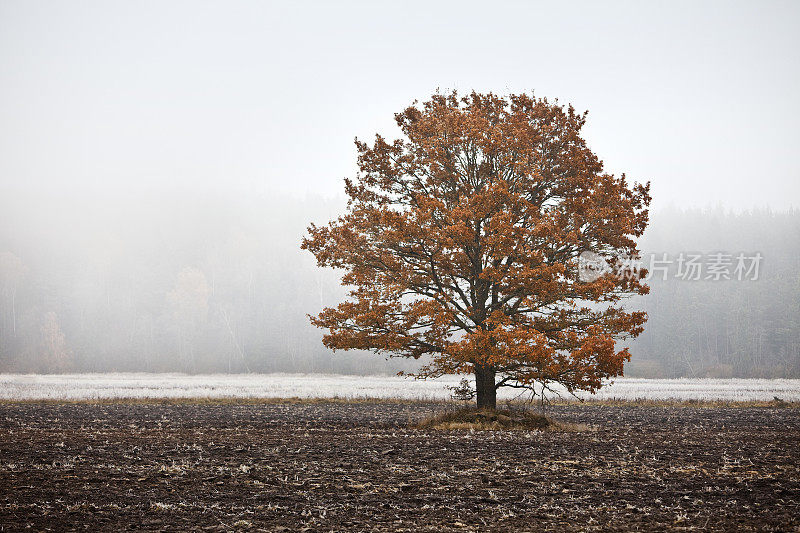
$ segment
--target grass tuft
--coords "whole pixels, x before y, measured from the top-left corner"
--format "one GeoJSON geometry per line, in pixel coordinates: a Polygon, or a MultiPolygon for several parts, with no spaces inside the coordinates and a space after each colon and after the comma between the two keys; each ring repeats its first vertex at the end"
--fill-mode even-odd
{"type": "Polygon", "coordinates": [[[453,430],[463,429],[480,430],[533,430],[558,429],[558,423],[543,415],[520,409],[505,409],[499,410],[467,408],[463,408],[452,411],[448,411],[433,416],[412,425],[418,429],[430,429],[453,430]]]}

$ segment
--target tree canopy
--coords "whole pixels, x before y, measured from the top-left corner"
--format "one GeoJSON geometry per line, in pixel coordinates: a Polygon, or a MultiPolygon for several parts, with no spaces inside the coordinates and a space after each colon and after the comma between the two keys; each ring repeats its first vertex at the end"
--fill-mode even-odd
{"type": "Polygon", "coordinates": [[[505,386],[526,388],[560,382],[570,390],[596,390],[605,378],[621,375],[628,349],[617,350],[615,340],[639,335],[647,318],[644,312],[627,310],[621,301],[626,295],[647,293],[641,274],[626,267],[626,259],[638,255],[636,240],[648,224],[649,184],[628,184],[625,177],[608,174],[580,134],[587,114],[535,96],[472,93],[462,98],[455,93],[433,95],[429,101],[409,107],[395,117],[405,137],[391,142],[378,135],[371,145],[357,140],[359,172],[354,180],[344,180],[349,199],[347,213],[323,227],[311,225],[302,246],[314,254],[320,266],[344,269],[342,282],[351,287],[350,298],[336,307],[325,309],[311,321],[328,331],[322,341],[332,349],[367,349],[393,356],[432,357],[418,377],[432,377],[453,373],[475,373],[479,407],[495,407],[497,388],[505,386]],[[588,251],[614,267],[595,279],[583,281],[579,275],[580,255],[588,251]]]}

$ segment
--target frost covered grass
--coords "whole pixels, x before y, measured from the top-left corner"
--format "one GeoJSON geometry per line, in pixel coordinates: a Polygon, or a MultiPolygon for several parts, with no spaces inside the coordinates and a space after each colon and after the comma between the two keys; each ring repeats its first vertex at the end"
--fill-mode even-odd
{"type": "Polygon", "coordinates": [[[776,397],[787,402],[800,402],[800,379],[720,379],[698,378],[661,379],[619,378],[595,394],[578,394],[582,398],[587,400],[656,401],[697,401],[720,402],[760,402],[773,401],[776,397]]]}
{"type": "Polygon", "coordinates": [[[137,399],[154,398],[302,398],[306,399],[321,398],[359,399],[372,398],[430,400],[446,399],[450,394],[446,386],[453,380],[425,381],[409,380],[395,376],[356,376],[313,374],[223,374],[201,375],[127,373],[101,374],[26,375],[0,374],[0,399],[15,400],[83,400],[125,398],[137,399]]]}
{"type": "MultiPolygon", "coordinates": [[[[218,399],[233,398],[244,399],[265,398],[336,399],[350,400],[369,399],[420,400],[448,400],[452,394],[449,388],[458,385],[460,377],[450,376],[434,380],[423,381],[393,376],[357,376],[310,374],[254,374],[196,375],[174,374],[112,373],[108,374],[68,374],[58,375],[0,374],[0,400],[74,400],[151,399],[218,399]]],[[[788,402],[800,402],[800,379],[647,379],[619,378],[595,394],[579,393],[580,397],[587,400],[612,401],[688,401],[730,402],[767,402],[777,397],[788,402]]],[[[518,391],[501,389],[499,396],[503,401],[519,397],[518,391]]],[[[562,399],[570,400],[570,396],[562,390],[562,399]]]]}

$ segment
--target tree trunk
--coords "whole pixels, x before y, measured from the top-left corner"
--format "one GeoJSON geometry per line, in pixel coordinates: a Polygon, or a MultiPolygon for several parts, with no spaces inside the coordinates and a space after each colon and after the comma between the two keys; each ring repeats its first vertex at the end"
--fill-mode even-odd
{"type": "Polygon", "coordinates": [[[495,375],[495,370],[490,367],[486,367],[479,365],[474,365],[475,376],[476,380],[477,402],[477,407],[480,409],[484,408],[491,409],[496,409],[496,398],[495,375]]]}

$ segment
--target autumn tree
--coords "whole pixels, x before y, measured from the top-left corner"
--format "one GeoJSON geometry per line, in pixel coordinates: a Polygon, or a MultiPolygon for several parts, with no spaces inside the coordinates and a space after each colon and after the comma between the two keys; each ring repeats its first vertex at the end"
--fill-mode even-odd
{"type": "Polygon", "coordinates": [[[392,356],[430,357],[417,376],[423,378],[463,372],[475,374],[478,407],[496,408],[496,389],[562,384],[570,391],[599,389],[603,379],[622,375],[624,362],[630,359],[627,349],[617,349],[615,341],[640,334],[647,315],[624,307],[623,297],[648,292],[640,271],[628,267],[638,252],[635,239],[642,234],[648,221],[649,185],[634,184],[603,171],[603,164],[580,136],[587,114],[526,94],[503,96],[473,93],[461,98],[455,93],[435,95],[428,102],[413,105],[394,117],[405,137],[391,142],[378,135],[372,145],[357,141],[359,172],[355,180],[344,180],[349,205],[346,214],[324,226],[311,225],[301,246],[314,254],[320,266],[344,269],[342,282],[351,287],[350,299],[311,318],[315,325],[327,330],[322,342],[332,349],[366,349],[392,356]],[[587,280],[578,274],[581,254],[588,252],[612,266],[587,280]]]}

